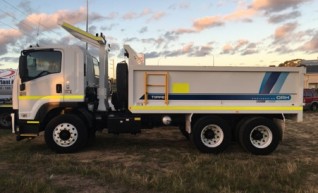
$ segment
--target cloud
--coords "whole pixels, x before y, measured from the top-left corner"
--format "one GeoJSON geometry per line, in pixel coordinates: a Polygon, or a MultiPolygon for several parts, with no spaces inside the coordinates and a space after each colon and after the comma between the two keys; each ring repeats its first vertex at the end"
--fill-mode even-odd
{"type": "Polygon", "coordinates": [[[224,50],[220,53],[223,54],[234,54],[235,52],[235,51],[232,45],[228,43],[224,45],[222,50],[224,50]]]}
{"type": "Polygon", "coordinates": [[[148,58],[155,58],[160,57],[160,52],[153,51],[151,52],[145,53],[145,57],[148,58]]]}
{"type": "Polygon", "coordinates": [[[173,4],[169,6],[169,9],[173,10],[180,9],[188,9],[190,6],[189,2],[183,1],[177,4],[173,4]]]}
{"type": "Polygon", "coordinates": [[[194,48],[192,53],[189,54],[190,56],[201,57],[205,56],[210,55],[213,50],[213,47],[208,45],[203,45],[205,46],[199,46],[194,48]]]}
{"type": "Polygon", "coordinates": [[[316,34],[308,41],[300,48],[300,50],[311,53],[317,53],[318,51],[318,31],[316,31],[316,34]]]}
{"type": "Polygon", "coordinates": [[[292,52],[295,51],[288,46],[286,45],[281,45],[277,47],[274,52],[276,53],[283,54],[287,54],[292,52]]]}
{"type": "Polygon", "coordinates": [[[234,49],[237,50],[248,44],[248,41],[244,39],[239,39],[241,40],[238,40],[236,45],[234,49]]]}
{"type": "Polygon", "coordinates": [[[23,0],[25,1],[21,1],[18,5],[18,8],[23,10],[24,12],[28,13],[32,13],[31,2],[28,0],[23,0]]]}
{"type": "Polygon", "coordinates": [[[292,32],[296,30],[295,29],[299,26],[298,25],[297,23],[288,23],[286,24],[285,24],[277,28],[275,31],[274,37],[276,41],[280,41],[286,39],[288,38],[286,37],[289,37],[292,32]]]}
{"type": "Polygon", "coordinates": [[[143,34],[144,33],[148,31],[148,27],[146,26],[144,27],[142,27],[139,31],[139,33],[143,34]]]}
{"type": "Polygon", "coordinates": [[[12,42],[19,38],[22,34],[20,31],[13,29],[0,29],[0,45],[7,44],[12,42]]]}
{"type": "Polygon", "coordinates": [[[247,20],[249,19],[257,13],[257,10],[248,8],[246,9],[239,8],[232,13],[228,14],[223,17],[224,19],[224,21],[232,21],[243,20],[247,20]]]}
{"type": "MultiPolygon", "coordinates": [[[[51,14],[41,13],[35,13],[31,14],[25,19],[21,21],[18,25],[21,30],[26,31],[31,31],[35,29],[31,27],[33,26],[38,26],[39,24],[47,30],[51,30],[58,27],[58,23],[59,24],[63,22],[67,22],[71,24],[75,24],[86,21],[86,8],[81,7],[79,10],[72,11],[68,10],[60,10],[56,12],[51,14]]],[[[91,13],[89,16],[90,21],[93,21],[98,20],[103,18],[102,16],[96,13],[91,13]]]]}
{"type": "Polygon", "coordinates": [[[122,17],[122,19],[127,20],[132,20],[150,16],[148,19],[148,21],[154,20],[158,20],[165,16],[166,13],[161,11],[159,12],[154,12],[148,8],[146,8],[141,12],[139,13],[135,12],[131,12],[133,11],[124,14],[122,17]]]}
{"type": "Polygon", "coordinates": [[[294,11],[287,13],[283,14],[279,14],[271,15],[268,20],[269,23],[281,23],[285,21],[297,18],[301,16],[301,13],[298,11],[294,11]]]}
{"type": "Polygon", "coordinates": [[[126,43],[137,41],[138,41],[140,40],[136,37],[133,37],[129,38],[125,38],[123,41],[126,43]]]}
{"type": "Polygon", "coordinates": [[[165,50],[161,52],[153,51],[145,53],[145,56],[148,58],[154,58],[162,56],[167,57],[175,57],[184,55],[185,56],[197,57],[201,57],[205,56],[210,55],[213,50],[213,47],[209,44],[201,46],[194,45],[193,41],[189,43],[185,44],[176,49],[171,50],[165,49],[165,50]]]}
{"type": "Polygon", "coordinates": [[[166,15],[166,13],[161,11],[161,12],[154,13],[150,18],[149,20],[148,18],[148,21],[155,20],[155,21],[159,20],[166,15]]]}
{"type": "Polygon", "coordinates": [[[272,44],[268,46],[269,48],[269,53],[273,53],[286,54],[297,51],[308,53],[314,53],[318,51],[317,49],[318,41],[318,31],[314,29],[310,29],[302,31],[297,29],[299,24],[295,22],[296,23],[287,23],[283,25],[282,25],[276,29],[274,34],[271,38],[273,39],[272,44]]]}
{"type": "Polygon", "coordinates": [[[198,31],[197,30],[190,28],[189,29],[185,28],[181,28],[174,30],[174,33],[177,34],[194,33],[198,31]]]}
{"type": "Polygon", "coordinates": [[[16,57],[2,57],[1,56],[0,61],[7,62],[17,62],[18,60],[18,58],[16,57]]]}
{"type": "Polygon", "coordinates": [[[178,39],[179,37],[177,33],[175,32],[167,32],[162,36],[169,41],[174,41],[178,39]]]}
{"type": "Polygon", "coordinates": [[[197,31],[201,31],[206,28],[215,27],[221,26],[225,24],[224,23],[221,19],[220,17],[216,16],[209,16],[211,17],[206,17],[195,20],[193,24],[193,28],[197,30],[197,31]]]}
{"type": "Polygon", "coordinates": [[[254,0],[248,5],[242,2],[238,3],[238,7],[232,12],[227,14],[222,15],[206,16],[208,17],[199,18],[193,21],[192,27],[188,28],[180,28],[173,31],[179,34],[190,33],[195,33],[210,28],[224,26],[228,22],[239,21],[248,22],[252,22],[252,19],[255,15],[265,13],[264,15],[268,17],[269,16],[269,23],[277,23],[285,21],[291,19],[299,17],[300,13],[297,11],[293,11],[287,14],[279,14],[271,16],[268,15],[285,10],[298,8],[302,4],[312,0],[254,0]]]}
{"type": "Polygon", "coordinates": [[[110,31],[114,29],[114,27],[118,26],[118,24],[115,24],[113,23],[107,26],[101,26],[101,30],[104,31],[110,31]]]}
{"type": "Polygon", "coordinates": [[[294,9],[298,7],[300,5],[306,2],[311,1],[309,0],[254,0],[250,7],[253,9],[259,10],[263,10],[267,12],[268,13],[273,12],[277,12],[291,8],[294,9]]]}
{"type": "Polygon", "coordinates": [[[193,46],[193,42],[191,42],[182,47],[181,52],[184,53],[190,53],[192,50],[193,46]]]}
{"type": "Polygon", "coordinates": [[[8,44],[12,44],[19,40],[22,35],[22,34],[19,30],[13,29],[0,29],[0,46],[1,44],[0,50],[0,54],[7,54],[8,44]]]}
{"type": "Polygon", "coordinates": [[[259,52],[257,49],[257,44],[255,43],[249,42],[249,41],[244,39],[240,39],[233,43],[228,43],[223,46],[221,54],[225,54],[234,55],[234,54],[247,55],[254,54],[259,52]]]}
{"type": "Polygon", "coordinates": [[[124,14],[122,18],[125,20],[130,20],[135,19],[141,16],[134,12],[129,12],[125,14],[124,14]]]}
{"type": "Polygon", "coordinates": [[[116,12],[112,12],[108,14],[108,15],[104,17],[105,19],[110,20],[115,19],[118,15],[118,13],[116,12]]]}

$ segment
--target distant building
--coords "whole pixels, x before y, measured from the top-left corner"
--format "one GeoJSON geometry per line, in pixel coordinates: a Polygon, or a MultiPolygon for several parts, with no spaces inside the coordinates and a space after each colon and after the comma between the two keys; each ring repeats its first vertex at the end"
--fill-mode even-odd
{"type": "Polygon", "coordinates": [[[304,79],[304,88],[318,88],[318,60],[301,60],[298,66],[302,66],[306,67],[306,73],[304,79]]]}

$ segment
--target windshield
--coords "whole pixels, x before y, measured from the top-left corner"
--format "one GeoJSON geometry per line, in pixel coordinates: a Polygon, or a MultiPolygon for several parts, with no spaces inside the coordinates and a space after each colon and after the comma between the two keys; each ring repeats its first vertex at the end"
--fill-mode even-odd
{"type": "Polygon", "coordinates": [[[24,62],[23,67],[19,67],[24,71],[24,76],[26,80],[30,80],[34,79],[54,73],[58,73],[61,72],[61,62],[62,56],[61,52],[52,50],[44,50],[36,51],[32,50],[34,51],[25,51],[22,53],[25,58],[24,62]]]}

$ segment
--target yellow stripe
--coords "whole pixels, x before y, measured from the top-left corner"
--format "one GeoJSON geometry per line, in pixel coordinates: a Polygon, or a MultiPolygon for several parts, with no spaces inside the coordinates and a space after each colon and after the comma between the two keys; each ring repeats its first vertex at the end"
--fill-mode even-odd
{"type": "Polygon", "coordinates": [[[131,105],[130,110],[135,111],[196,111],[245,111],[302,111],[304,107],[288,106],[132,106],[131,105]]]}
{"type": "Polygon", "coordinates": [[[48,96],[19,96],[19,100],[40,100],[57,99],[76,99],[83,100],[84,98],[84,96],[82,95],[63,95],[65,96],[61,95],[50,95],[48,96]]]}
{"type": "Polygon", "coordinates": [[[134,120],[137,121],[141,121],[141,117],[135,117],[134,120]]]}
{"type": "Polygon", "coordinates": [[[0,107],[5,108],[6,107],[10,107],[11,109],[12,105],[10,104],[3,104],[5,105],[0,105],[0,107]]]}
{"type": "Polygon", "coordinates": [[[39,124],[41,122],[37,121],[27,121],[27,124],[39,124]]]}
{"type": "Polygon", "coordinates": [[[66,95],[65,94],[64,99],[79,99],[83,100],[84,98],[84,96],[82,95],[66,95]]]}
{"type": "Polygon", "coordinates": [[[38,134],[20,134],[21,137],[34,137],[38,136],[38,134]]]}

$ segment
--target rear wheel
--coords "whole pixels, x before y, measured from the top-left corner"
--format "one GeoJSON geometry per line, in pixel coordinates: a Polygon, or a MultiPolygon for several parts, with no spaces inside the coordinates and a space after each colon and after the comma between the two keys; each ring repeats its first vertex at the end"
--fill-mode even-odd
{"type": "Polygon", "coordinates": [[[87,142],[88,137],[87,130],[85,124],[81,119],[74,115],[68,114],[60,115],[51,120],[48,124],[45,131],[45,140],[47,145],[54,151],[58,153],[70,153],[75,152],[81,149],[87,142]]]}
{"type": "Polygon", "coordinates": [[[254,117],[249,119],[243,124],[242,125],[239,130],[239,140],[242,147],[247,151],[253,154],[258,155],[267,155],[273,152],[277,147],[279,143],[280,135],[279,129],[278,128],[274,122],[270,119],[262,117],[254,117]]]}
{"type": "Polygon", "coordinates": [[[226,122],[226,121],[219,117],[215,116],[205,116],[207,117],[203,117],[196,122],[193,128],[191,135],[193,142],[198,149],[202,152],[207,153],[215,153],[215,154],[219,153],[223,151],[227,148],[230,143],[231,139],[231,133],[230,128],[226,122]]]}

